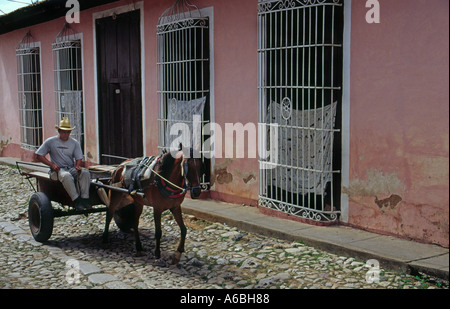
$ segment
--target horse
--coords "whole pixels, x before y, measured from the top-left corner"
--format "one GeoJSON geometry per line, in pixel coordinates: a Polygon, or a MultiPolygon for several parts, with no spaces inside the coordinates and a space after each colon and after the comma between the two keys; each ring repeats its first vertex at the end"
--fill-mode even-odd
{"type": "MultiPolygon", "coordinates": [[[[157,158],[151,170],[151,176],[134,184],[133,188],[130,194],[113,190],[109,190],[109,204],[107,210],[105,228],[103,235],[103,242],[108,243],[108,231],[110,223],[113,216],[120,229],[128,229],[134,233],[136,255],[141,256],[143,250],[138,231],[139,219],[142,213],[144,205],[152,206],[154,210],[155,234],[156,243],[155,252],[156,259],[160,259],[161,255],[160,244],[162,234],[161,225],[161,216],[164,211],[170,210],[181,231],[181,237],[176,251],[173,257],[173,264],[178,264],[183,252],[187,230],[182,217],[181,205],[188,189],[192,199],[197,199],[201,193],[201,176],[203,172],[203,166],[201,158],[193,158],[192,148],[190,157],[186,158],[180,146],[178,152],[164,152],[157,158]],[[142,194],[135,194],[138,190],[142,194]],[[133,190],[137,186],[137,190],[133,190]]],[[[127,187],[124,175],[127,160],[117,167],[112,176],[111,185],[123,188],[127,187]]]]}

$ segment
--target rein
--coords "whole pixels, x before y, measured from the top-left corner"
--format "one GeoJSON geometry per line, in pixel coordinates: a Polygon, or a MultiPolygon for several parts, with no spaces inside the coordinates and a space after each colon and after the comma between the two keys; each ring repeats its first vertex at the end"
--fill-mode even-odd
{"type": "MultiPolygon", "coordinates": [[[[155,175],[155,176],[159,177],[161,181],[162,186],[166,189],[168,187],[167,184],[168,184],[178,190],[181,191],[181,194],[185,194],[187,189],[187,186],[184,184],[186,183],[185,179],[187,175],[185,177],[183,174],[183,167],[182,170],[181,174],[183,177],[183,182],[182,186],[184,187],[181,187],[173,183],[158,173],[152,168],[150,169],[155,175]]],[[[169,189],[169,191],[176,192],[173,190],[169,189]]],[[[156,159],[159,161],[160,159],[161,158],[156,159]]]]}

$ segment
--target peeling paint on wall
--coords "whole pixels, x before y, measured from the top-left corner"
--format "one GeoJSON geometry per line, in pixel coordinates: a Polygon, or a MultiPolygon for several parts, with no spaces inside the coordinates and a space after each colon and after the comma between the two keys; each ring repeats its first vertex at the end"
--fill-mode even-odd
{"type": "Polygon", "coordinates": [[[1,131],[0,132],[0,152],[5,148],[6,148],[8,144],[12,141],[12,137],[11,136],[9,137],[4,137],[1,131]]]}
{"type": "Polygon", "coordinates": [[[232,174],[228,172],[227,167],[228,169],[228,165],[232,163],[232,160],[228,159],[225,159],[224,161],[220,163],[215,165],[214,172],[216,181],[220,184],[226,184],[231,183],[233,179],[233,175],[232,174]]]}
{"type": "Polygon", "coordinates": [[[248,175],[247,177],[243,178],[244,183],[248,184],[251,180],[256,180],[256,177],[252,174],[248,175]]]}
{"type": "Polygon", "coordinates": [[[221,169],[217,169],[216,167],[215,171],[216,181],[220,184],[226,184],[231,183],[233,179],[233,175],[232,174],[228,172],[226,168],[221,169]]]}
{"type": "Polygon", "coordinates": [[[375,197],[382,196],[386,196],[394,193],[395,192],[400,192],[405,190],[405,186],[395,173],[389,174],[384,175],[383,172],[376,170],[368,170],[367,173],[367,180],[363,181],[359,179],[355,180],[350,183],[349,187],[343,187],[343,193],[347,194],[350,197],[355,196],[366,197],[371,196],[375,197]]]}
{"type": "Polygon", "coordinates": [[[228,170],[230,165],[233,163],[233,160],[227,158],[215,166],[214,170],[215,180],[220,184],[228,184],[232,182],[237,180],[242,180],[245,184],[250,185],[256,182],[257,178],[254,172],[250,171],[244,171],[236,168],[231,171],[228,170]]]}
{"type": "Polygon", "coordinates": [[[94,158],[90,151],[87,151],[87,155],[86,155],[88,159],[92,160],[94,158]]]}
{"type": "Polygon", "coordinates": [[[396,173],[384,173],[381,171],[373,169],[368,171],[366,179],[356,179],[350,182],[349,186],[343,188],[343,193],[348,194],[350,201],[350,220],[355,226],[359,226],[369,230],[396,235],[409,239],[437,244],[448,248],[448,213],[445,208],[433,206],[432,204],[418,203],[411,199],[410,189],[401,181],[396,173]]]}
{"type": "Polygon", "coordinates": [[[235,172],[236,176],[240,178],[246,184],[250,184],[256,181],[256,177],[253,172],[246,172],[238,170],[235,170],[235,172]]]}
{"type": "Polygon", "coordinates": [[[382,210],[384,209],[382,208],[387,208],[394,209],[402,200],[402,199],[399,195],[393,194],[388,198],[380,200],[376,197],[375,202],[380,208],[382,210]]]}

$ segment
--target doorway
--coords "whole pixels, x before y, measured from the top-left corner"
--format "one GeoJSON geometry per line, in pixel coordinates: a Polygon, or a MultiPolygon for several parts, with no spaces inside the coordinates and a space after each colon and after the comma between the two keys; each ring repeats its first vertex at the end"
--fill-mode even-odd
{"type": "Polygon", "coordinates": [[[100,160],[100,164],[115,164],[124,160],[112,156],[127,158],[139,157],[143,155],[142,93],[141,72],[140,10],[133,11],[107,17],[96,20],[98,103],[98,120],[100,160]]]}

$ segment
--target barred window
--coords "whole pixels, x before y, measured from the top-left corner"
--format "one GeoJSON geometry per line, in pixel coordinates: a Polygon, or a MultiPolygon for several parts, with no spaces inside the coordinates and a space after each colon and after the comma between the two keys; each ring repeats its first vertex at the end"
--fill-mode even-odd
{"type": "Polygon", "coordinates": [[[16,48],[17,67],[18,89],[19,115],[20,121],[21,147],[28,150],[35,151],[43,143],[42,114],[41,91],[40,45],[40,44],[34,41],[30,32],[28,32],[16,48]]]}
{"type": "Polygon", "coordinates": [[[200,151],[206,170],[202,185],[204,190],[209,188],[210,160],[204,156],[201,146],[208,137],[202,134],[198,137],[193,136],[195,122],[202,127],[210,121],[210,54],[209,17],[201,15],[199,9],[185,0],[177,0],[172,7],[165,11],[160,18],[157,29],[158,41],[158,77],[159,127],[159,149],[168,149],[178,145],[173,145],[178,137],[170,134],[170,130],[174,124],[185,124],[190,130],[191,136],[184,141],[183,145],[193,147],[200,151]]]}
{"type": "Polygon", "coordinates": [[[259,122],[265,124],[277,123],[278,127],[278,156],[261,160],[260,183],[260,205],[316,221],[338,221],[340,194],[340,164],[341,159],[340,138],[342,95],[342,75],[343,56],[342,52],[343,32],[343,0],[259,0],[258,5],[259,111],[259,122]]]}
{"type": "Polygon", "coordinates": [[[84,148],[84,134],[83,111],[83,93],[82,70],[82,64],[81,43],[80,34],[75,34],[67,22],[61,31],[57,36],[52,44],[53,56],[53,61],[56,117],[57,121],[65,117],[69,118],[71,125],[75,127],[71,135],[80,142],[83,150],[84,148]]]}

